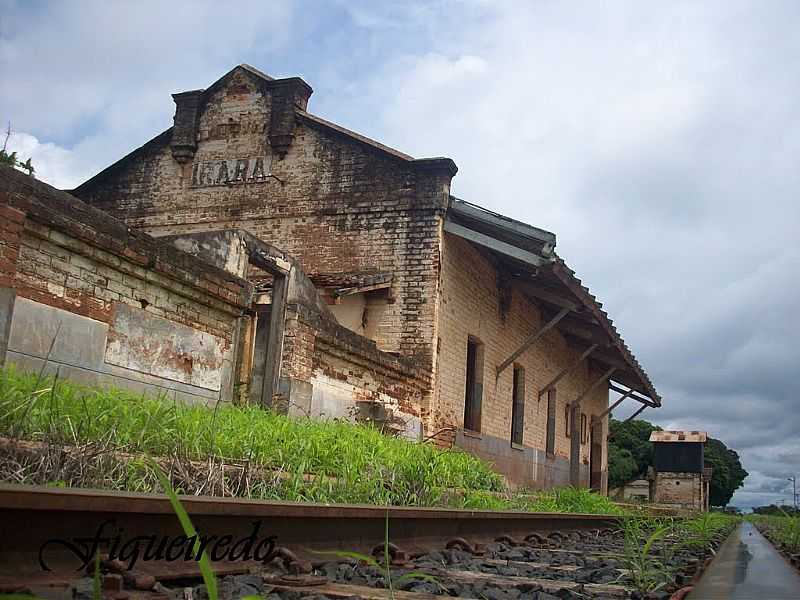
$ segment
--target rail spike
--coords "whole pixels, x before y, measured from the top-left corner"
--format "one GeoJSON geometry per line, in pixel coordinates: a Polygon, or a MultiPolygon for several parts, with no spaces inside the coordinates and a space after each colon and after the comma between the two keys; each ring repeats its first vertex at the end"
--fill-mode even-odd
{"type": "Polygon", "coordinates": [[[382,543],[375,546],[371,549],[370,554],[375,557],[380,558],[388,551],[392,563],[398,562],[399,563],[406,562],[408,558],[407,553],[399,548],[398,546],[390,542],[388,544],[382,543]]]}
{"type": "Polygon", "coordinates": [[[471,554],[476,555],[480,553],[477,548],[473,546],[463,538],[457,537],[458,538],[453,538],[447,541],[446,546],[445,544],[446,549],[460,549],[471,554]]]}

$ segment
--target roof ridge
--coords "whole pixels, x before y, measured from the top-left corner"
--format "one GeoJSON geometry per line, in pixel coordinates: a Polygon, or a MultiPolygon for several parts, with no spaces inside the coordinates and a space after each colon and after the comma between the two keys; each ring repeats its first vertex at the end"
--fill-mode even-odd
{"type": "Polygon", "coordinates": [[[295,112],[301,117],[318,124],[329,128],[339,133],[381,150],[398,158],[408,161],[413,161],[415,158],[398,150],[358,133],[299,108],[295,108],[295,112]]]}

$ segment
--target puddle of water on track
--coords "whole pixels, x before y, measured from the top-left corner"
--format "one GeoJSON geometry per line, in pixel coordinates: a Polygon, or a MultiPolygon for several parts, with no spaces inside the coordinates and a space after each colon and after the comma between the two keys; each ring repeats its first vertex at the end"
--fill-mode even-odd
{"type": "Polygon", "coordinates": [[[689,596],[689,600],[800,600],[800,576],[778,552],[766,538],[749,522],[742,522],[722,546],[717,556],[689,596]]]}

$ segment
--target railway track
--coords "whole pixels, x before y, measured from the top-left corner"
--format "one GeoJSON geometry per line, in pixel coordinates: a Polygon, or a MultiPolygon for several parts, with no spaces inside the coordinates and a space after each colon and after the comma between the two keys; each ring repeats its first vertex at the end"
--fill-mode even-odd
{"type": "MultiPolygon", "coordinates": [[[[205,546],[221,584],[222,598],[258,594],[277,600],[293,600],[309,597],[421,600],[445,596],[491,600],[614,599],[635,597],[631,573],[624,568],[622,537],[615,517],[440,509],[328,506],[199,497],[180,498],[200,535],[208,541],[205,546]],[[233,548],[243,549],[249,538],[254,551],[261,542],[261,555],[234,556],[233,548]],[[382,558],[386,552],[392,557],[390,569],[363,559],[363,555],[382,558]],[[385,548],[387,521],[389,545],[385,548]]],[[[157,555],[157,548],[166,549],[184,534],[167,498],[158,495],[0,485],[0,591],[26,589],[44,598],[80,597],[92,583],[85,575],[95,554],[102,556],[103,584],[107,597],[116,599],[203,599],[198,563],[178,553],[157,555]]],[[[685,566],[687,577],[701,565],[690,557],[685,566]]]]}

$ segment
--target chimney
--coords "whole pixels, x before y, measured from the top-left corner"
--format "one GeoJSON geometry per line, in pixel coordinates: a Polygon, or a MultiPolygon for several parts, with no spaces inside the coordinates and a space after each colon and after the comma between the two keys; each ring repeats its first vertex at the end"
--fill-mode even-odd
{"type": "Polygon", "coordinates": [[[203,89],[172,94],[176,107],[171,145],[172,154],[176,161],[182,164],[191,161],[194,156],[197,146],[197,135],[199,111],[203,95],[203,89]]]}
{"type": "Polygon", "coordinates": [[[313,92],[312,88],[298,76],[293,78],[278,79],[267,82],[266,86],[271,95],[271,113],[268,140],[272,148],[281,159],[285,155],[294,138],[295,118],[295,109],[306,110],[309,98],[313,92]]]}

